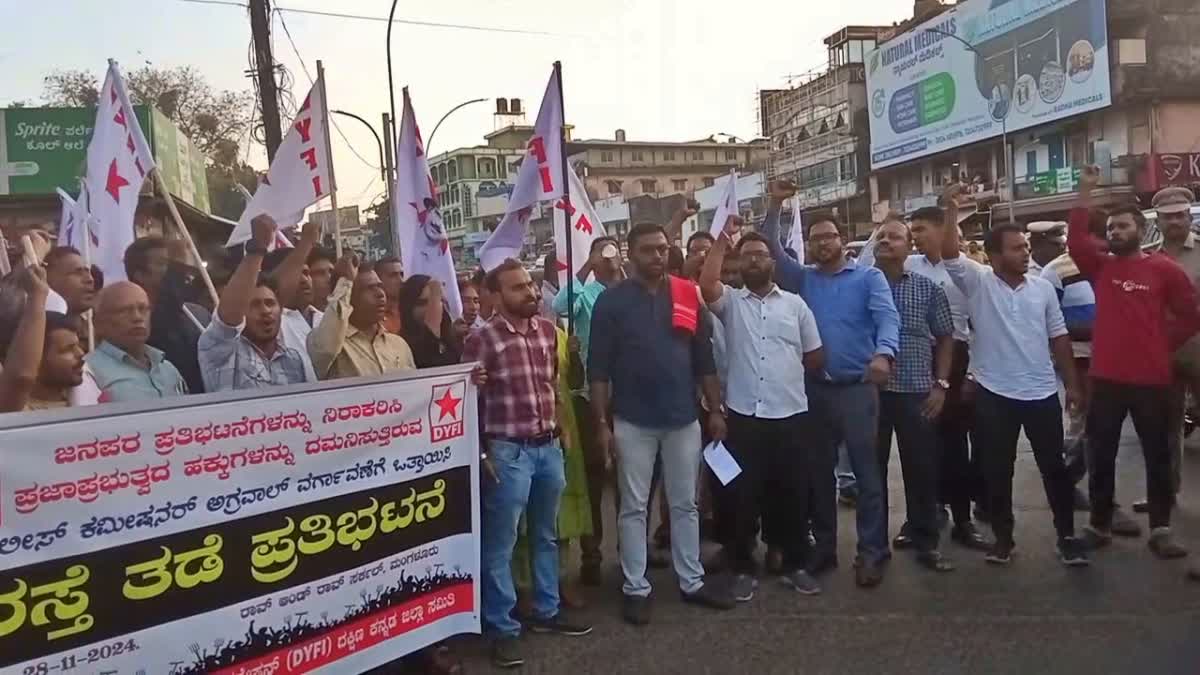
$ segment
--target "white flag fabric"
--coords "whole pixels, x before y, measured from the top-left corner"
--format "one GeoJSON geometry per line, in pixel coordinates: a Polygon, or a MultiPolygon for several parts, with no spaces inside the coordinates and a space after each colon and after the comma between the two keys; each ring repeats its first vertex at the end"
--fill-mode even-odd
{"type": "Polygon", "coordinates": [[[802,265],[805,261],[805,242],[803,232],[802,210],[799,196],[794,196],[791,200],[791,205],[793,216],[792,226],[789,234],[789,238],[787,246],[793,250],[797,255],[798,260],[802,265]]]}
{"type": "Polygon", "coordinates": [[[570,171],[569,178],[570,199],[569,204],[562,200],[556,203],[554,211],[553,235],[555,240],[559,289],[566,286],[568,279],[566,234],[568,226],[566,221],[569,216],[569,224],[572,265],[570,276],[576,276],[589,257],[592,242],[597,238],[605,235],[604,227],[589,198],[584,184],[575,171],[570,171]]]}
{"type": "Polygon", "coordinates": [[[560,85],[556,71],[553,71],[545,91],[532,136],[520,165],[514,189],[509,199],[504,218],[479,250],[479,256],[482,267],[489,271],[500,265],[506,258],[518,258],[523,247],[533,206],[542,201],[560,199],[566,188],[562,185],[563,159],[562,135],[563,119],[560,85]]]}
{"type": "Polygon", "coordinates": [[[403,108],[396,157],[396,185],[393,191],[393,236],[400,245],[402,266],[406,276],[425,275],[443,284],[445,301],[453,318],[462,318],[462,307],[452,253],[442,220],[436,187],[431,177],[423,142],[408,91],[406,87],[403,91],[403,108]]]}
{"type": "Polygon", "coordinates": [[[81,252],[96,248],[99,243],[94,233],[90,232],[87,222],[88,215],[83,203],[84,195],[77,201],[59,187],[56,191],[61,201],[61,213],[59,225],[59,239],[64,244],[75,248],[81,252]],[[86,235],[90,235],[90,241],[85,241],[86,235]]]}
{"type": "MultiPolygon", "coordinates": [[[[146,177],[155,167],[153,156],[130,102],[123,78],[115,61],[111,61],[100,95],[93,135],[87,149],[86,172],[81,199],[85,200],[84,210],[90,214],[89,228],[92,236],[90,257],[92,263],[101,269],[107,282],[126,279],[123,261],[125,249],[135,240],[134,219],[140,190],[146,177]]],[[[72,245],[83,251],[83,227],[73,229],[72,245]]]]}
{"type": "Polygon", "coordinates": [[[267,173],[262,179],[225,246],[233,246],[249,240],[251,236],[251,221],[260,214],[267,214],[274,218],[281,230],[296,227],[307,207],[330,195],[333,188],[326,132],[327,108],[322,96],[322,83],[318,80],[309,92],[278,149],[267,173]]]}
{"type": "Polygon", "coordinates": [[[718,203],[710,229],[710,234],[715,238],[719,238],[726,224],[728,217],[732,215],[738,215],[738,200],[736,192],[737,174],[736,169],[730,169],[729,178],[720,202],[718,203]]]}

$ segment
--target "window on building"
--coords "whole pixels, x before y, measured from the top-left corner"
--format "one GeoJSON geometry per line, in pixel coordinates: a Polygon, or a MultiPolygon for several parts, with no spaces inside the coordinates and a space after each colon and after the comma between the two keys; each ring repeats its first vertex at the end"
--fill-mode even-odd
{"type": "Polygon", "coordinates": [[[685,192],[687,189],[687,181],[684,179],[672,179],[673,190],[676,192],[685,192]]]}
{"type": "Polygon", "coordinates": [[[726,150],[724,154],[726,161],[737,161],[737,150],[726,150]]]}
{"type": "Polygon", "coordinates": [[[501,157],[497,159],[497,163],[498,177],[502,179],[507,178],[508,163],[501,157]]]}
{"type": "Polygon", "coordinates": [[[663,157],[664,161],[675,161],[675,151],[663,151],[663,157]]]}
{"type": "Polygon", "coordinates": [[[448,181],[452,182],[457,180],[457,160],[452,159],[447,163],[448,169],[448,181]]]}
{"type": "Polygon", "coordinates": [[[478,165],[479,178],[496,178],[496,163],[494,159],[489,157],[479,158],[478,165]]]}
{"type": "Polygon", "coordinates": [[[650,194],[658,193],[657,181],[650,179],[642,179],[640,182],[643,193],[650,194]]]}
{"type": "Polygon", "coordinates": [[[715,178],[707,177],[703,179],[703,185],[706,187],[712,187],[715,183],[715,178]]]}
{"type": "Polygon", "coordinates": [[[616,180],[607,180],[606,185],[607,191],[609,195],[620,195],[622,192],[622,181],[616,180]]]}
{"type": "Polygon", "coordinates": [[[644,161],[644,155],[642,151],[633,151],[631,154],[632,161],[639,162],[644,161]]]}
{"type": "Polygon", "coordinates": [[[703,151],[693,151],[690,158],[694,161],[703,161],[703,151]]]}
{"type": "Polygon", "coordinates": [[[614,153],[611,151],[603,151],[599,154],[601,154],[600,161],[603,163],[612,163],[614,160],[614,153]]]}

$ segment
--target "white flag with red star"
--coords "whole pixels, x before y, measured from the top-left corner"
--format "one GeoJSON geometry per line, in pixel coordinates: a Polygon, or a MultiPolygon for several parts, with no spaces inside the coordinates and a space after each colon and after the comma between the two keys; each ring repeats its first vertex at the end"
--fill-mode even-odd
{"type": "Polygon", "coordinates": [[[792,198],[791,203],[793,218],[791,229],[789,233],[788,245],[797,255],[799,263],[805,263],[805,243],[803,233],[803,227],[801,201],[798,194],[792,198]]]}
{"type": "Polygon", "coordinates": [[[437,190],[430,173],[422,139],[409,94],[407,87],[403,91],[403,108],[396,157],[396,184],[393,194],[394,203],[393,207],[394,237],[400,246],[402,267],[406,276],[425,275],[444,284],[444,296],[451,314],[456,319],[462,317],[462,307],[452,255],[440,212],[437,190]]]}
{"type": "Polygon", "coordinates": [[[309,92],[278,149],[267,173],[263,178],[225,246],[233,246],[249,240],[251,236],[251,221],[260,214],[269,214],[283,230],[295,227],[306,208],[331,194],[333,187],[331,176],[331,165],[326,138],[326,105],[322,98],[321,82],[317,81],[309,92]]]}
{"type": "Polygon", "coordinates": [[[520,165],[514,189],[508,202],[504,218],[479,250],[479,258],[484,269],[489,271],[500,265],[506,258],[519,258],[524,245],[533,206],[542,201],[557,200],[564,195],[562,134],[563,120],[560,85],[557,70],[552,73],[545,91],[532,136],[520,165]]]}
{"type": "Polygon", "coordinates": [[[568,226],[564,221],[566,216],[570,215],[571,274],[576,275],[588,259],[593,241],[597,238],[605,235],[605,229],[588,196],[585,185],[575,172],[571,171],[569,175],[570,199],[568,205],[563,199],[556,203],[554,213],[553,235],[555,239],[559,289],[566,286],[568,275],[565,235],[568,226]]]}
{"type": "MultiPolygon", "coordinates": [[[[123,260],[125,250],[135,239],[134,218],[138,203],[139,193],[144,181],[155,165],[152,153],[135,114],[116,61],[110,60],[107,74],[100,95],[93,135],[87,149],[86,172],[81,200],[85,200],[86,210],[90,214],[91,262],[100,268],[108,282],[126,279],[123,260]]],[[[77,223],[70,232],[67,241],[80,250],[84,250],[82,223],[77,223]]]]}

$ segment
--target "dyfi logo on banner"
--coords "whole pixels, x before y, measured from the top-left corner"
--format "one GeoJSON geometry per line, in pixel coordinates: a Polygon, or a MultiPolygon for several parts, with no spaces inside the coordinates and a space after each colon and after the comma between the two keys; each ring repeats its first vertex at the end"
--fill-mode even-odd
{"type": "Polygon", "coordinates": [[[113,281],[126,279],[123,260],[125,250],[135,240],[134,219],[140,190],[146,177],[155,167],[153,156],[130,102],[123,78],[115,61],[109,60],[109,68],[100,95],[93,135],[87,151],[86,172],[81,200],[85,200],[85,207],[75,214],[90,213],[90,219],[85,219],[88,229],[77,218],[64,243],[84,252],[90,246],[90,261],[101,269],[106,279],[113,281]],[[91,232],[91,241],[85,242],[85,228],[91,232]]]}
{"type": "Polygon", "coordinates": [[[464,435],[463,407],[466,389],[466,381],[459,381],[446,384],[433,386],[428,410],[431,441],[436,442],[444,442],[464,435]]]}
{"type": "Polygon", "coordinates": [[[322,96],[322,83],[318,80],[311,89],[275,155],[267,174],[261,181],[225,246],[233,246],[249,240],[251,236],[251,220],[261,214],[269,214],[282,229],[295,227],[298,222],[297,214],[302,214],[307,207],[329,195],[333,189],[326,135],[326,104],[322,96]]]}
{"type": "Polygon", "coordinates": [[[585,185],[575,172],[571,171],[568,176],[570,192],[569,205],[564,199],[555,204],[553,232],[556,248],[556,252],[559,288],[565,288],[568,277],[566,247],[564,240],[564,231],[567,226],[565,219],[570,218],[570,241],[573,269],[569,272],[575,276],[590,257],[592,242],[596,239],[605,235],[605,229],[588,196],[585,185]]]}
{"type": "Polygon", "coordinates": [[[400,247],[403,269],[406,276],[425,275],[442,283],[446,300],[451,314],[456,319],[462,317],[462,304],[458,286],[452,253],[441,216],[437,190],[430,173],[422,139],[407,87],[403,91],[403,110],[396,156],[396,183],[393,199],[394,236],[400,247]]]}
{"type": "Polygon", "coordinates": [[[563,159],[562,136],[563,118],[559,77],[556,69],[551,75],[543,97],[533,134],[519,168],[514,190],[508,202],[505,216],[492,234],[479,250],[479,258],[484,269],[489,271],[500,265],[506,258],[519,258],[523,247],[533,206],[539,202],[561,198],[565,191],[562,181],[563,159]]]}
{"type": "Polygon", "coordinates": [[[736,194],[737,170],[731,169],[721,200],[716,209],[713,221],[710,227],[710,234],[715,238],[720,236],[726,224],[728,216],[738,216],[738,199],[736,194]]]}

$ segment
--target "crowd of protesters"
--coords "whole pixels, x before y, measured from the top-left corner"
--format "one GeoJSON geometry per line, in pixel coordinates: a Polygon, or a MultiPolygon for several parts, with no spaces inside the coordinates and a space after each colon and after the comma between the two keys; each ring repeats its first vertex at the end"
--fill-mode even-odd
{"type": "MultiPolygon", "coordinates": [[[[559,284],[552,258],[540,280],[516,259],[459,280],[464,316],[451,317],[441,284],[421,274],[407,277],[395,257],[367,263],[352,253],[337,259],[318,246],[319,228],[306,225],[292,248],[269,251],[278,229],[270,217],[258,217],[214,308],[198,300],[185,249],[175,240],[140,238],[125,253],[126,280],[104,283],[74,248],[48,247],[0,284],[0,411],[10,413],[296,384],[472,362],[481,397],[481,611],[497,667],[523,664],[518,638],[523,630],[578,636],[592,631],[566,614],[584,604],[576,584],[601,585],[604,500],[615,513],[624,620],[637,626],[650,623],[653,593],[646,568],[673,566],[682,601],[721,611],[752,600],[760,581],[769,577],[804,595],[821,593],[821,578],[839,567],[837,504],[852,507],[858,544],[851,564],[858,587],[881,585],[894,551],[911,550],[916,563],[939,575],[956,570],[940,534],[998,566],[1012,564],[1017,540],[1012,495],[1018,436],[1024,430],[1042,477],[1057,537],[1052,544],[1064,566],[1082,567],[1115,536],[1141,537],[1142,525],[1116,502],[1115,465],[1124,419],[1132,417],[1145,461],[1146,494],[1130,501],[1131,510],[1148,514],[1148,549],[1164,560],[1188,555],[1170,528],[1180,477],[1186,395],[1200,386],[1200,253],[1187,211],[1195,197],[1179,187],[1155,195],[1162,250],[1143,251],[1147,219],[1135,205],[1100,211],[1089,202],[1099,174],[1088,166],[1068,221],[993,226],[983,241],[986,264],[960,238],[957,208],[961,184],[947,187],[940,205],[884,221],[857,260],[847,254],[844,228],[835,215],[808,214],[803,259],[780,244],[780,212],[796,189],[786,182],[771,183],[765,223],[755,232],[732,216],[717,236],[698,231],[681,247],[674,245],[688,207],[667,224],[635,223],[623,242],[600,236],[572,284],[559,284]],[[886,478],[894,439],[904,482],[904,519],[891,524],[886,478]],[[725,449],[742,472],[726,485],[704,468],[702,449],[725,449]],[[564,561],[576,542],[581,553],[578,575],[564,561]],[[719,555],[702,559],[701,537],[719,544],[719,555]],[[1087,525],[1076,531],[1076,510],[1089,511],[1087,525]],[[661,506],[658,531],[650,529],[656,498],[661,506]]],[[[462,666],[444,644],[414,656],[436,672],[459,672],[462,666]]]]}

